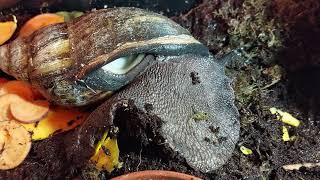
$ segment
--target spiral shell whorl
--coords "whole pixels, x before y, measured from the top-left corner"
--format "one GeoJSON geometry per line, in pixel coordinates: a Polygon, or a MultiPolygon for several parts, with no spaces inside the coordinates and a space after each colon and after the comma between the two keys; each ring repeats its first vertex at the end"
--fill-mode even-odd
{"type": "Polygon", "coordinates": [[[28,45],[23,39],[19,38],[9,44],[4,45],[0,47],[0,66],[1,70],[17,79],[28,81],[28,60],[29,56],[28,49],[28,45]]]}

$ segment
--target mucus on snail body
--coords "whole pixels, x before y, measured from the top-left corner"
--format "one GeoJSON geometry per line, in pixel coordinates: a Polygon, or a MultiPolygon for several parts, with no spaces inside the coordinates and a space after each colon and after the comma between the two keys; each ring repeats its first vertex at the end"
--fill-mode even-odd
{"type": "Polygon", "coordinates": [[[112,93],[115,93],[95,110],[81,127],[75,131],[72,143],[67,148],[71,149],[68,158],[75,164],[79,164],[93,155],[98,138],[117,121],[115,116],[116,112],[121,106],[138,108],[146,116],[152,115],[161,120],[162,124],[156,133],[164,139],[167,146],[184,157],[189,166],[203,172],[208,172],[216,169],[225,163],[231,155],[239,136],[240,125],[238,119],[239,115],[234,104],[234,97],[229,78],[224,75],[224,64],[215,59],[204,45],[191,36],[189,32],[171,20],[158,14],[135,8],[113,8],[94,11],[83,16],[71,22],[58,24],[44,28],[36,32],[26,39],[19,38],[9,44],[0,47],[0,68],[7,73],[18,79],[27,81],[40,89],[44,96],[57,104],[68,106],[82,106],[104,99],[112,93]],[[144,110],[147,103],[152,105],[151,110],[144,110]],[[195,118],[204,113],[204,118],[195,118]]]}

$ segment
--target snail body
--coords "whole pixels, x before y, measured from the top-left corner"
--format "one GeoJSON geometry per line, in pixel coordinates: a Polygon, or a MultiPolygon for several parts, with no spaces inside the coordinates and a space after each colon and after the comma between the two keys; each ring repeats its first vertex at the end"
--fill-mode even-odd
{"type": "Polygon", "coordinates": [[[8,74],[13,76],[17,79],[29,82],[40,90],[44,96],[57,104],[67,106],[81,106],[86,105],[104,98],[130,82],[146,68],[151,63],[148,54],[156,54],[160,56],[177,56],[188,53],[208,56],[208,49],[191,36],[189,32],[171,20],[158,14],[133,8],[116,8],[95,11],[87,14],[71,22],[53,25],[39,30],[26,39],[18,38],[10,44],[0,47],[0,68],[8,74]],[[145,56],[134,66],[128,71],[123,74],[119,74],[109,71],[110,68],[101,68],[114,60],[132,55],[139,57],[141,54],[145,56]]]}
{"type": "MultiPolygon", "coordinates": [[[[234,97],[229,78],[224,73],[224,61],[219,61],[210,54],[207,48],[190,35],[188,31],[168,18],[151,12],[133,8],[114,8],[94,11],[70,22],[53,25],[39,30],[26,39],[19,38],[10,44],[0,47],[0,68],[4,71],[18,79],[30,82],[39,89],[49,99],[58,104],[66,106],[83,106],[103,99],[112,93],[115,93],[95,110],[81,126],[73,132],[72,140],[66,148],[68,153],[66,158],[73,164],[80,165],[91,157],[95,151],[96,143],[108,129],[110,129],[122,120],[117,113],[123,109],[136,109],[140,114],[131,116],[137,118],[140,123],[142,117],[153,120],[158,119],[161,125],[152,131],[164,141],[158,144],[164,144],[173,152],[178,152],[186,161],[189,166],[203,172],[208,172],[218,168],[226,162],[231,155],[239,136],[240,125],[238,119],[239,115],[234,104],[234,97]]],[[[124,118],[126,123],[132,123],[131,119],[127,120],[129,116],[124,118]]],[[[133,123],[131,128],[125,129],[135,129],[138,123],[133,123]]],[[[152,123],[149,127],[155,127],[152,123]]],[[[140,135],[144,131],[138,131],[140,135]]]]}

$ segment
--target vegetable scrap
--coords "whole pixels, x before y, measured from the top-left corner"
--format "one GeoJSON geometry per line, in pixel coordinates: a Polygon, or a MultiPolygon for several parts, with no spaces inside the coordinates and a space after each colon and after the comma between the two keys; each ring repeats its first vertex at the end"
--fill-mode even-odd
{"type": "Polygon", "coordinates": [[[48,100],[43,100],[43,98],[39,92],[29,84],[24,82],[15,80],[9,81],[1,77],[0,86],[0,118],[7,121],[12,120],[19,122],[28,131],[32,134],[32,140],[41,140],[49,137],[54,134],[58,132],[64,132],[72,129],[76,127],[82,123],[86,118],[89,114],[86,112],[82,112],[78,110],[74,109],[69,109],[61,107],[50,107],[48,100]]]}
{"type": "Polygon", "coordinates": [[[8,121],[0,121],[0,152],[1,150],[0,157],[0,169],[3,170],[12,169],[16,167],[24,161],[24,160],[27,156],[31,148],[31,138],[29,132],[22,126],[17,122],[12,120],[8,121]]]}
{"type": "Polygon", "coordinates": [[[34,123],[30,124],[22,123],[22,124],[32,135],[32,140],[36,141],[37,140],[42,140],[47,138],[57,133],[59,133],[71,130],[83,123],[86,118],[89,114],[87,112],[83,112],[73,109],[69,109],[62,107],[52,107],[49,111],[47,116],[39,121],[38,123],[34,123]]]}
{"type": "Polygon", "coordinates": [[[13,21],[4,22],[0,22],[0,45],[4,44],[6,42],[11,38],[15,31],[17,27],[17,20],[15,16],[13,16],[13,21]]]}
{"type": "Polygon", "coordinates": [[[0,76],[0,86],[6,83],[7,82],[9,81],[5,78],[1,78],[0,76]]]}
{"type": "Polygon", "coordinates": [[[282,121],[283,122],[292,126],[297,127],[300,125],[300,121],[294,117],[290,114],[286,112],[284,112],[276,108],[273,107],[269,109],[271,113],[276,115],[278,120],[282,121]]]}
{"type": "Polygon", "coordinates": [[[289,141],[291,140],[289,134],[287,127],[283,126],[282,129],[282,133],[283,133],[282,137],[283,141],[286,141],[284,142],[289,141]]]}
{"type": "Polygon", "coordinates": [[[17,98],[17,100],[13,102],[10,103],[10,111],[14,118],[19,121],[21,122],[28,123],[32,123],[40,121],[42,118],[46,116],[49,110],[49,102],[45,100],[41,100],[32,102],[29,102],[21,98],[17,98]]]}
{"type": "Polygon", "coordinates": [[[79,11],[74,11],[70,12],[64,11],[59,11],[61,12],[57,12],[54,14],[64,17],[64,21],[67,22],[68,22],[75,18],[82,16],[84,13],[79,11]]]}
{"type": "Polygon", "coordinates": [[[101,170],[105,170],[109,172],[109,173],[113,171],[116,168],[121,168],[122,164],[122,163],[119,162],[119,150],[116,138],[112,138],[108,137],[108,132],[106,132],[101,139],[97,144],[96,148],[95,153],[90,159],[95,165],[96,168],[101,171],[101,170]]]}
{"type": "Polygon", "coordinates": [[[294,170],[298,170],[303,167],[310,168],[316,167],[320,167],[320,163],[300,163],[296,164],[293,164],[283,165],[282,168],[287,171],[294,170]]]}
{"type": "Polygon", "coordinates": [[[194,115],[192,116],[192,120],[193,119],[196,121],[208,120],[209,117],[207,113],[203,112],[198,112],[194,113],[194,115]]]}
{"type": "Polygon", "coordinates": [[[9,108],[10,104],[16,100],[16,99],[20,97],[19,96],[12,94],[8,94],[0,96],[0,120],[3,121],[8,121],[14,119],[12,115],[9,110],[9,108]]]}
{"type": "Polygon", "coordinates": [[[36,16],[32,18],[24,24],[19,33],[20,36],[22,37],[26,37],[30,35],[36,31],[37,30],[50,25],[64,22],[64,17],[56,14],[50,13],[45,13],[36,16]]]}
{"type": "Polygon", "coordinates": [[[19,96],[15,94],[6,94],[0,97],[0,107],[2,108],[1,112],[1,116],[3,120],[9,120],[13,118],[19,121],[27,123],[30,123],[38,121],[46,115],[49,109],[49,104],[47,101],[43,101],[29,102],[25,100],[19,96]]]}
{"type": "Polygon", "coordinates": [[[8,81],[0,86],[0,97],[1,95],[10,94],[15,94],[25,99],[26,100],[31,101],[35,99],[35,94],[31,85],[27,83],[22,81],[12,80],[13,81],[8,81]]]}
{"type": "Polygon", "coordinates": [[[251,155],[253,153],[252,150],[244,146],[240,146],[240,151],[245,155],[251,155]]]}
{"type": "Polygon", "coordinates": [[[37,91],[28,84],[20,81],[9,81],[2,77],[0,80],[0,149],[0,169],[5,170],[15,168],[25,159],[29,152],[31,147],[31,140],[39,140],[47,138],[55,132],[59,130],[62,132],[72,129],[81,124],[87,116],[87,113],[81,112],[77,110],[71,110],[60,107],[49,108],[49,102],[45,100],[41,100],[41,96],[38,91],[37,91]]]}

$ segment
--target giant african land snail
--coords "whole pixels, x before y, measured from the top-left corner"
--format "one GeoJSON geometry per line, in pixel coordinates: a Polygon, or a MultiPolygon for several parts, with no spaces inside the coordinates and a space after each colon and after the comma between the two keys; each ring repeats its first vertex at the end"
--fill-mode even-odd
{"type": "Polygon", "coordinates": [[[92,113],[88,119],[79,129],[73,147],[75,154],[81,153],[83,145],[91,147],[91,153],[94,149],[95,142],[99,136],[91,127],[109,129],[114,120],[114,105],[126,99],[131,99],[139,109],[144,109],[146,104],[151,104],[152,108],[147,112],[160,118],[163,123],[158,133],[164,138],[168,146],[182,155],[190,166],[204,172],[212,171],[225,163],[231,155],[239,135],[238,113],[233,103],[234,97],[230,81],[224,74],[224,66],[211,55],[206,47],[190,35],[188,31],[164,16],[134,8],[115,8],[91,12],[71,22],[53,25],[37,31],[27,39],[18,38],[14,42],[0,47],[0,66],[2,70],[18,79],[27,81],[39,88],[45,97],[58,104],[68,106],[83,106],[105,98],[114,93],[109,99],[92,113]]]}

